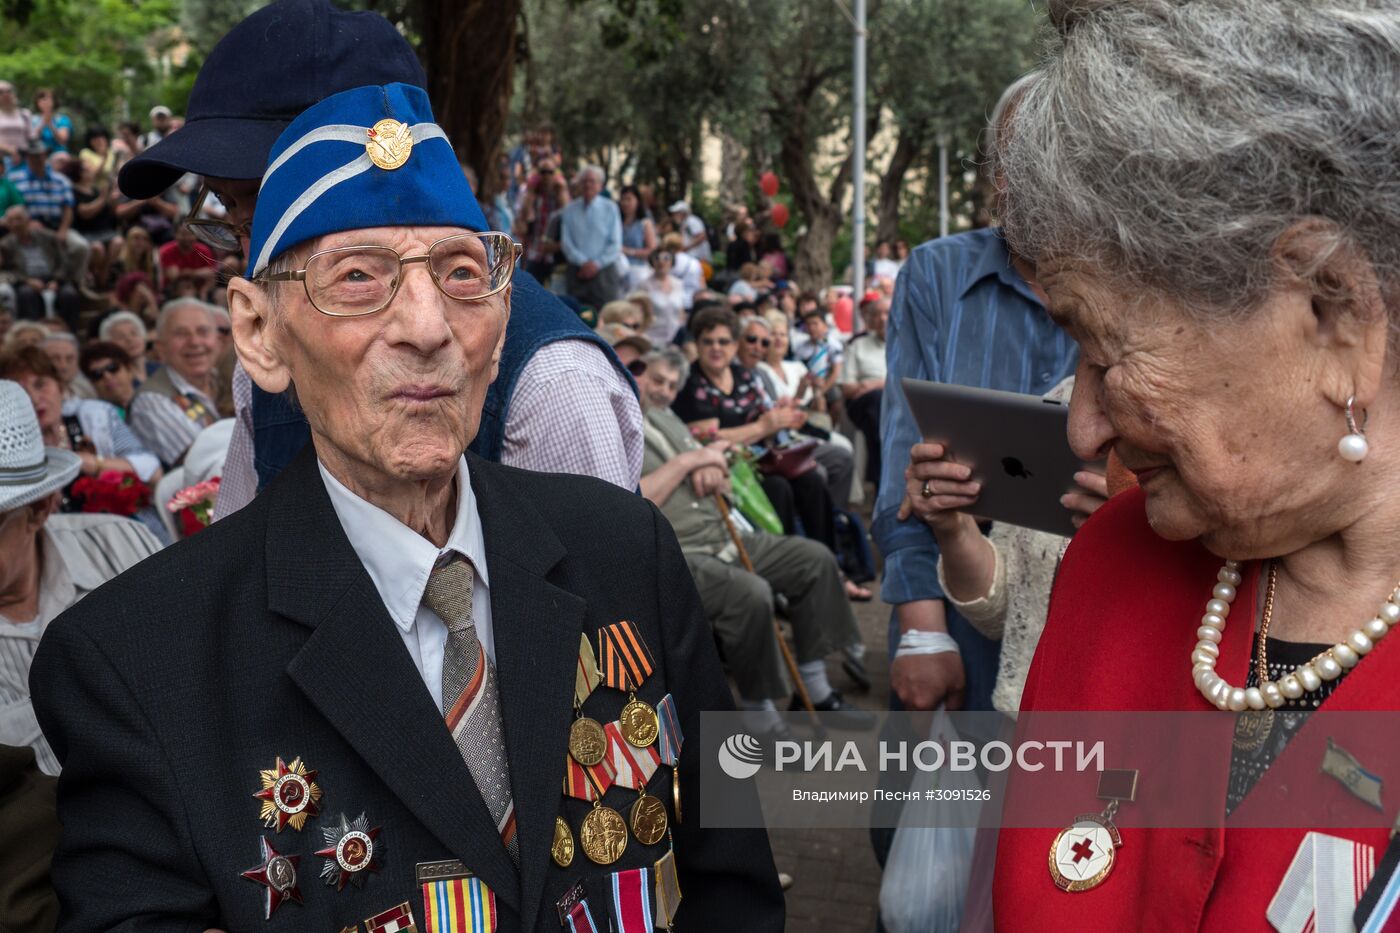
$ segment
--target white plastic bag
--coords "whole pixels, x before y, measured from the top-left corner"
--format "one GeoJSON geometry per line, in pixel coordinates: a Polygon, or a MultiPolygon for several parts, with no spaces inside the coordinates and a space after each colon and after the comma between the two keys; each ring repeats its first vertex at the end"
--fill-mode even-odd
{"type": "MultiPolygon", "coordinates": [[[[933,800],[926,792],[939,788],[950,790],[971,790],[979,788],[975,772],[941,770],[932,772],[916,771],[910,789],[919,792],[919,798],[907,800],[900,816],[882,880],[879,903],[882,922],[888,933],[954,933],[959,929],[970,878],[979,803],[966,800],[933,800]],[[957,819],[947,816],[940,821],[938,813],[952,809],[959,811],[957,819]]],[[[930,740],[945,744],[959,737],[942,708],[938,709],[930,730],[930,740]]]]}

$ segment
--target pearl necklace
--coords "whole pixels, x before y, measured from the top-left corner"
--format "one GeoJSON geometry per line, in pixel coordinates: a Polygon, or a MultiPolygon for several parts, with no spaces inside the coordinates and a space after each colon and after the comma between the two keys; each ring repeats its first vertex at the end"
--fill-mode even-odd
{"type": "Polygon", "coordinates": [[[1212,598],[1206,603],[1206,612],[1197,631],[1198,641],[1191,655],[1193,680],[1197,688],[1208,701],[1220,709],[1233,711],[1279,709],[1287,701],[1318,690],[1323,683],[1335,680],[1358,663],[1400,619],[1400,587],[1393,591],[1376,616],[1343,640],[1276,681],[1261,680],[1260,686],[1245,688],[1234,687],[1214,672],[1228,615],[1242,580],[1238,561],[1227,560],[1218,575],[1212,598]]]}

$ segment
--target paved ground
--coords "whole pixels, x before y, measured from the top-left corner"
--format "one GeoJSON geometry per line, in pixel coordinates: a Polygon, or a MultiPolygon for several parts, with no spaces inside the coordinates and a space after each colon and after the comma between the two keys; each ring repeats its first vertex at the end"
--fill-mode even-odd
{"type": "MultiPolygon", "coordinates": [[[[815,931],[842,933],[873,933],[877,919],[880,870],[871,849],[868,832],[860,830],[816,829],[804,830],[782,829],[770,832],[777,868],[794,876],[794,885],[787,893],[787,933],[807,933],[815,931]]],[[[847,690],[849,683],[837,665],[831,665],[831,683],[859,705],[873,709],[885,706],[888,691],[887,634],[889,607],[877,600],[855,605],[856,615],[867,646],[867,666],[874,682],[870,693],[864,696],[847,690]]]]}

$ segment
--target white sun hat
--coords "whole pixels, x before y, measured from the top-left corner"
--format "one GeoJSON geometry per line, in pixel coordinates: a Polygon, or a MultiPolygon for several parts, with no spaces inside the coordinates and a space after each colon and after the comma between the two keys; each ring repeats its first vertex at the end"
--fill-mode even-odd
{"type": "Polygon", "coordinates": [[[29,397],[19,383],[0,379],[0,514],[36,501],[64,487],[79,474],[81,463],[79,456],[69,451],[44,446],[40,427],[29,397]]]}

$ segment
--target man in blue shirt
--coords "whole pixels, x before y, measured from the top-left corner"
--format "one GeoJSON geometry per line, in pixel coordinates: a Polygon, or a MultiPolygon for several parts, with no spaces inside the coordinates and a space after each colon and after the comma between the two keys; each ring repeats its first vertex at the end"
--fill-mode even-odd
{"type": "Polygon", "coordinates": [[[601,196],[604,175],[597,166],[586,166],[579,174],[577,182],[579,197],[567,205],[561,213],[561,245],[567,261],[567,293],[581,303],[596,309],[621,295],[624,284],[618,265],[621,249],[622,228],[620,210],[614,201],[601,196]]]}
{"type": "Polygon", "coordinates": [[[25,153],[25,163],[9,172],[8,177],[23,197],[31,219],[37,221],[55,234],[66,258],[69,276],[78,288],[84,284],[91,247],[83,236],[72,229],[75,200],[71,184],[65,176],[49,167],[47,151],[43,143],[33,139],[25,153]]]}
{"type": "Polygon", "coordinates": [[[887,326],[887,387],[881,421],[883,465],[872,531],[885,559],[882,599],[896,607],[891,624],[891,650],[897,646],[900,633],[912,629],[946,631],[957,641],[961,653],[917,655],[899,659],[891,668],[892,687],[906,707],[927,708],[946,700],[950,706],[989,711],[1001,646],[983,636],[946,604],[937,576],[938,548],[930,528],[916,519],[898,520],[911,446],[923,440],[899,383],[903,377],[1042,395],[1073,373],[1079,353],[1075,342],[1052,322],[1028,262],[1010,255],[999,230],[990,227],[935,240],[916,247],[900,273],[887,326]]]}

